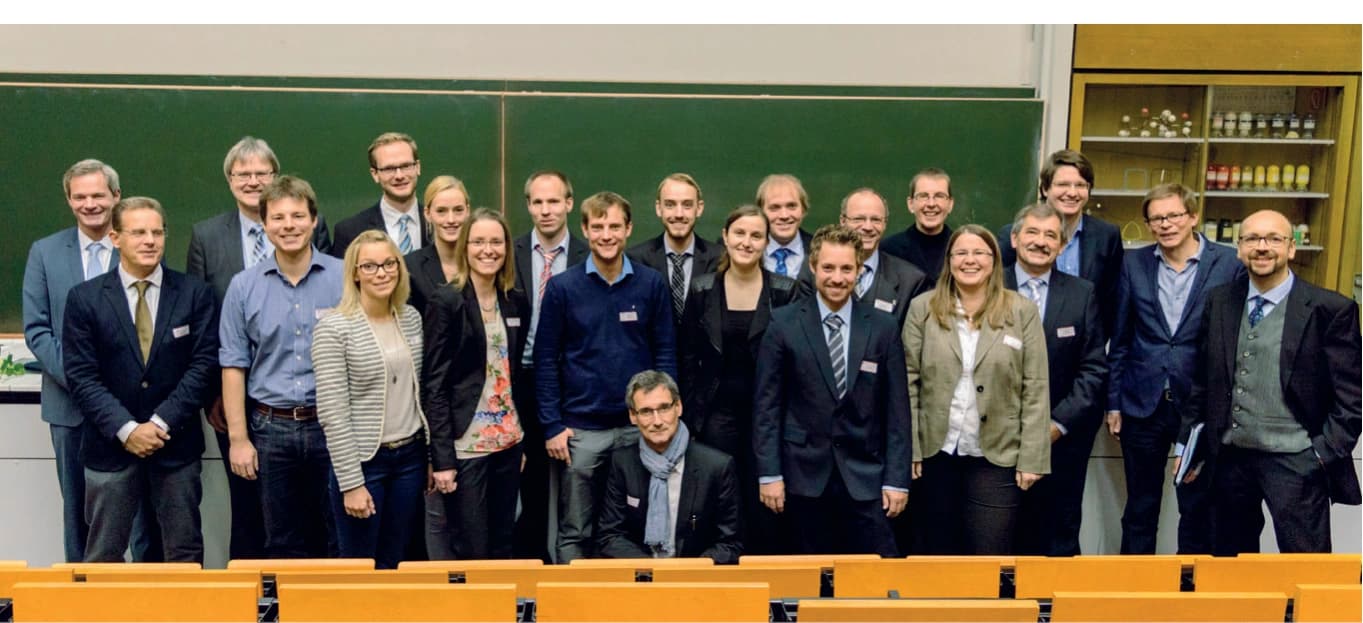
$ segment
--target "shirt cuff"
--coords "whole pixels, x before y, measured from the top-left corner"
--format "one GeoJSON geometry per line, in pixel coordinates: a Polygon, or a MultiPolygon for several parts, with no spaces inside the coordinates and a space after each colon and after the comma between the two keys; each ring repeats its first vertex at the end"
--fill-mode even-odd
{"type": "Polygon", "coordinates": [[[898,487],[885,485],[881,487],[883,491],[893,491],[897,492],[906,493],[909,491],[907,488],[898,487]]]}
{"type": "Polygon", "coordinates": [[[1175,457],[1181,457],[1187,444],[1179,443],[1175,443],[1173,451],[1175,457]]]}
{"type": "Polygon", "coordinates": [[[160,428],[163,431],[169,433],[169,425],[158,415],[154,414],[150,417],[150,421],[160,428]]]}
{"type": "Polygon", "coordinates": [[[138,425],[137,421],[131,420],[118,429],[116,435],[120,443],[126,444],[128,438],[138,425]]]}
{"type": "Polygon", "coordinates": [[[783,477],[779,475],[774,476],[763,476],[759,477],[759,484],[763,485],[770,484],[778,482],[783,482],[783,477]]]}
{"type": "Polygon", "coordinates": [[[1058,421],[1053,419],[1051,422],[1060,431],[1062,435],[1067,435],[1068,431],[1066,427],[1058,421]]]}

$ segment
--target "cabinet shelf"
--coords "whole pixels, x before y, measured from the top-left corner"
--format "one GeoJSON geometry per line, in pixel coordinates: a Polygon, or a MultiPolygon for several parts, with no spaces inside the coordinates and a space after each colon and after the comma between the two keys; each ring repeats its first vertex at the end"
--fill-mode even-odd
{"type": "MultiPolygon", "coordinates": [[[[1154,241],[1150,240],[1138,239],[1140,240],[1123,240],[1123,247],[1128,250],[1144,248],[1154,245],[1154,241]]],[[[1304,252],[1323,252],[1325,247],[1317,245],[1297,245],[1296,250],[1304,252]]],[[[1237,248],[1233,243],[1217,241],[1216,244],[1231,248],[1237,248]]]]}
{"type": "Polygon", "coordinates": [[[1131,137],[1109,136],[1082,136],[1081,141],[1091,143],[1146,143],[1169,144],[1198,144],[1203,142],[1203,138],[1193,137],[1162,138],[1156,137],[1131,137]]]}
{"type": "Polygon", "coordinates": [[[1203,194],[1209,198],[1219,197],[1234,198],[1263,199],[1327,199],[1331,196],[1327,193],[1313,192],[1289,192],[1267,191],[1232,191],[1208,190],[1203,194]]]}
{"type": "Polygon", "coordinates": [[[1263,138],[1212,137],[1207,139],[1208,143],[1219,144],[1269,144],[1292,145],[1334,145],[1336,140],[1330,139],[1285,139],[1263,138]]]}

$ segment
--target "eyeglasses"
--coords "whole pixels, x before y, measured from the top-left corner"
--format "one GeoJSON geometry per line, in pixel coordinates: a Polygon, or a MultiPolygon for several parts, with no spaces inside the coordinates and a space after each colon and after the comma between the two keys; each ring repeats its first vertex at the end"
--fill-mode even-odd
{"type": "Polygon", "coordinates": [[[381,267],[385,273],[392,273],[397,271],[399,264],[398,260],[394,258],[390,258],[381,264],[372,262],[368,262],[360,263],[357,267],[360,272],[365,275],[370,276],[376,275],[381,267]]]}
{"type": "Polygon", "coordinates": [[[658,415],[665,415],[671,412],[676,405],[676,402],[670,402],[654,408],[645,408],[634,410],[634,414],[639,417],[651,418],[658,415]]]}
{"type": "Polygon", "coordinates": [[[495,248],[504,248],[505,242],[502,238],[488,239],[478,238],[468,240],[468,246],[471,248],[481,249],[490,247],[495,248]]]}
{"type": "Polygon", "coordinates": [[[942,202],[952,199],[949,194],[939,192],[934,194],[931,194],[924,192],[913,194],[912,199],[921,202],[925,202],[931,199],[938,202],[942,202]]]}
{"type": "Polygon", "coordinates": [[[1062,182],[1058,183],[1051,184],[1052,188],[1064,191],[1083,190],[1087,190],[1091,188],[1090,184],[1086,182],[1062,182]]]}
{"type": "Polygon", "coordinates": [[[969,250],[960,250],[952,251],[950,254],[953,259],[962,260],[968,257],[973,257],[977,259],[981,259],[993,257],[994,254],[990,250],[976,249],[969,250]]]}
{"type": "Polygon", "coordinates": [[[1278,248],[1283,246],[1291,239],[1282,235],[1272,234],[1267,236],[1253,235],[1247,235],[1240,237],[1239,242],[1242,246],[1249,247],[1258,247],[1261,243],[1266,242],[1271,247],[1278,248]]]}
{"type": "Polygon", "coordinates": [[[868,223],[875,225],[881,225],[886,223],[886,218],[877,216],[860,216],[850,217],[844,216],[843,219],[849,224],[859,226],[868,223]]]}
{"type": "Polygon", "coordinates": [[[387,177],[391,177],[399,173],[409,174],[415,171],[420,162],[410,162],[402,164],[377,168],[374,169],[382,176],[387,177]]]}
{"type": "Polygon", "coordinates": [[[1184,211],[1184,212],[1146,218],[1145,222],[1150,225],[1162,224],[1167,223],[1172,223],[1176,224],[1182,221],[1184,217],[1188,216],[1190,212],[1184,211]]]}
{"type": "Polygon", "coordinates": [[[267,182],[272,181],[276,174],[274,171],[255,171],[247,172],[233,172],[228,175],[233,180],[239,182],[244,182],[252,180],[258,180],[262,182],[267,182]]]}

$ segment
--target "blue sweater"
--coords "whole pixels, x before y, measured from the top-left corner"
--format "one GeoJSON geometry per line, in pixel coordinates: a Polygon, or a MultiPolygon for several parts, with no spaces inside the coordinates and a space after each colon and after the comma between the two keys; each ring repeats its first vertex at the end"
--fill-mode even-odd
{"type": "Polygon", "coordinates": [[[661,274],[645,266],[634,266],[626,256],[622,273],[614,284],[608,284],[597,271],[591,256],[583,263],[549,279],[542,303],[533,349],[539,414],[547,440],[570,428],[600,430],[630,425],[624,395],[629,379],[638,372],[654,368],[677,378],[671,294],[661,274]]]}

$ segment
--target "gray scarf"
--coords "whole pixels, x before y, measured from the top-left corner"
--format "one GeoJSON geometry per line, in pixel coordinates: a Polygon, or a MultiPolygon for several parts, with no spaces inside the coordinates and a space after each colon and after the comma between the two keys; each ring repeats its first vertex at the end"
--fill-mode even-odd
{"type": "Polygon", "coordinates": [[[649,489],[644,543],[654,549],[672,554],[667,545],[669,539],[667,534],[669,511],[667,488],[667,480],[669,475],[685,455],[689,441],[689,432],[684,422],[678,422],[678,431],[663,453],[659,453],[650,448],[642,436],[638,442],[642,464],[651,474],[649,489]]]}

